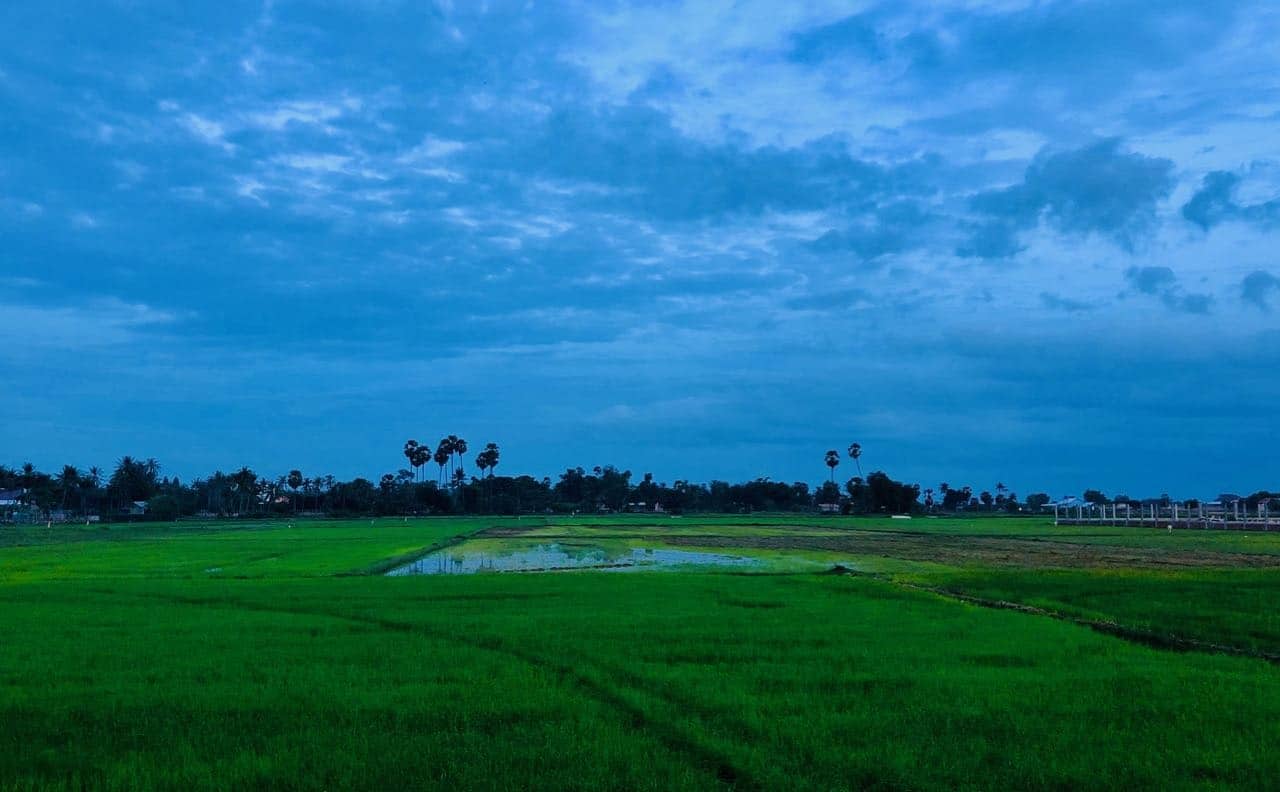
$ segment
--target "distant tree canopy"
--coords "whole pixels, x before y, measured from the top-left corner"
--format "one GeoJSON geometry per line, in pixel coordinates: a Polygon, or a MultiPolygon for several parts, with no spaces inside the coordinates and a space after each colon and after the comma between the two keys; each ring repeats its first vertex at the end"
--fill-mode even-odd
{"type": "Polygon", "coordinates": [[[869,474],[865,480],[856,476],[847,481],[845,487],[848,498],[848,511],[857,514],[906,514],[919,509],[920,485],[903,483],[895,481],[882,471],[876,471],[869,474]]]}
{"type": "MultiPolygon", "coordinates": [[[[673,513],[832,512],[860,515],[878,515],[969,511],[1018,513],[1042,511],[1052,499],[1045,492],[1034,493],[1023,502],[1001,482],[975,496],[973,487],[942,483],[927,492],[922,504],[920,485],[895,480],[882,470],[851,477],[841,486],[832,479],[841,455],[832,450],[823,455],[828,477],[815,489],[805,482],[782,482],[763,477],[740,483],[715,480],[703,484],[680,479],[668,483],[612,465],[568,468],[556,478],[495,474],[502,457],[497,443],[485,443],[472,459],[477,475],[468,475],[463,463],[468,443],[456,435],[446,435],[433,450],[410,439],[402,449],[406,467],[372,480],[361,478],[341,482],[329,475],[308,475],[298,467],[272,479],[245,467],[230,473],[219,471],[186,484],[175,478],[163,477],[160,463],[153,458],[123,456],[107,475],[95,467],[63,466],[57,474],[42,473],[29,463],[15,469],[0,465],[0,490],[19,493],[18,504],[0,512],[0,520],[37,515],[52,519],[86,517],[172,520],[185,517],[324,515],[378,515],[659,512],[673,513]],[[420,469],[434,460],[439,469],[434,481],[420,469]]],[[[1242,499],[1249,510],[1265,507],[1280,510],[1280,493],[1261,490],[1242,499]]],[[[1090,489],[1082,495],[1088,503],[1111,503],[1101,491],[1090,489]]],[[[861,444],[853,443],[847,456],[860,465],[861,444]]]]}

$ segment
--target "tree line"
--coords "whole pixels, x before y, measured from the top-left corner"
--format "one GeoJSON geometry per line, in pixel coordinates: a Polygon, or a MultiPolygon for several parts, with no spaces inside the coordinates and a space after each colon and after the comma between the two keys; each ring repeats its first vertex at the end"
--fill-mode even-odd
{"type": "Polygon", "coordinates": [[[359,477],[344,481],[329,475],[306,475],[298,468],[277,476],[264,476],[246,467],[230,473],[221,471],[186,482],[164,475],[157,459],[122,456],[108,474],[98,467],[80,468],[68,464],[56,473],[41,472],[29,464],[13,469],[0,464],[0,492],[18,493],[16,501],[0,518],[57,519],[169,519],[200,517],[316,515],[388,515],[649,512],[819,512],[847,514],[897,514],[971,511],[1016,513],[1041,510],[1051,499],[1041,492],[1021,500],[1001,482],[991,491],[940,483],[935,489],[898,481],[879,469],[862,476],[862,445],[852,442],[844,455],[832,450],[825,453],[828,479],[815,488],[802,481],[787,483],[764,477],[738,483],[716,480],[703,484],[682,479],[666,482],[611,465],[569,468],[554,478],[523,475],[496,476],[502,453],[497,443],[487,443],[472,458],[473,474],[467,468],[468,441],[451,433],[433,445],[408,439],[400,452],[406,465],[375,480],[359,477]],[[835,473],[845,455],[853,462],[858,473],[839,484],[835,473]]]}

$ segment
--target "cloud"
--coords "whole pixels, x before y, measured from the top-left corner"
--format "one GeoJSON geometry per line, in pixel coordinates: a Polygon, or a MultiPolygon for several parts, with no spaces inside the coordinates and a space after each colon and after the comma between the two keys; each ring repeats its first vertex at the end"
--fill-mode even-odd
{"type": "Polygon", "coordinates": [[[1047,292],[1042,292],[1039,296],[1041,303],[1045,308],[1070,313],[1078,313],[1094,310],[1097,306],[1087,302],[1063,297],[1047,292]]]}
{"type": "Polygon", "coordinates": [[[1235,194],[1241,182],[1239,175],[1225,171],[1215,171],[1205,175],[1200,188],[1182,208],[1183,217],[1206,231],[1225,221],[1236,220],[1252,223],[1265,227],[1280,225],[1280,198],[1253,204],[1242,204],[1236,201],[1235,194]]]}
{"type": "Polygon", "coordinates": [[[1008,256],[1018,251],[1017,234],[1045,222],[1063,233],[1080,235],[1097,234],[1111,239],[1128,249],[1155,227],[1157,204],[1171,193],[1174,185],[1172,161],[1123,151],[1119,139],[1108,139],[1077,149],[1055,153],[1043,150],[1028,167],[1021,183],[1007,188],[979,193],[970,203],[977,214],[988,218],[958,250],[958,255],[990,258],[1008,256]]]}
{"type": "Polygon", "coordinates": [[[417,145],[396,159],[404,163],[413,163],[450,156],[464,150],[468,146],[460,141],[439,138],[429,134],[417,145]]]}
{"type": "Polygon", "coordinates": [[[177,121],[192,135],[206,144],[220,148],[231,153],[236,147],[225,139],[226,129],[222,124],[194,113],[184,113],[177,121]]]}
{"type": "Polygon", "coordinates": [[[0,346],[19,354],[28,348],[47,349],[90,350],[103,347],[125,345],[137,340],[143,330],[173,324],[178,318],[174,313],[143,303],[132,303],[113,298],[98,298],[81,304],[57,306],[20,303],[0,303],[0,342],[0,346]]]}
{"type": "Polygon", "coordinates": [[[921,195],[933,189],[921,177],[915,162],[890,167],[853,157],[844,141],[823,138],[796,148],[772,147],[750,148],[735,140],[713,145],[690,138],[675,129],[668,115],[642,106],[595,108],[567,107],[552,113],[530,138],[504,152],[502,161],[490,157],[489,164],[534,171],[547,179],[612,185],[614,194],[600,199],[602,204],[639,212],[661,220],[687,220],[776,211],[798,211],[864,206],[878,197],[921,195]]]}
{"type": "Polygon", "coordinates": [[[1140,294],[1157,297],[1170,310],[1193,314],[1208,314],[1214,301],[1211,295],[1183,292],[1172,269],[1161,266],[1130,267],[1125,271],[1124,275],[1132,290],[1140,294]]]}
{"type": "Polygon", "coordinates": [[[916,201],[898,201],[875,208],[854,218],[841,228],[829,230],[809,243],[808,247],[816,253],[850,252],[864,260],[872,260],[927,244],[931,238],[932,226],[939,224],[942,219],[922,209],[916,201]]]}
{"type": "Polygon", "coordinates": [[[331,129],[328,122],[341,118],[345,113],[361,109],[362,103],[358,98],[347,97],[337,101],[303,100],[285,101],[269,109],[246,114],[245,121],[250,125],[277,132],[286,130],[290,125],[315,126],[325,129],[331,129]]]}
{"type": "Polygon", "coordinates": [[[1253,305],[1263,311],[1270,311],[1270,297],[1280,291],[1280,278],[1266,271],[1258,270],[1246,276],[1241,283],[1241,299],[1245,302],[1253,305]]]}
{"type": "Polygon", "coordinates": [[[1152,295],[1160,294],[1174,288],[1177,283],[1177,278],[1172,269],[1167,267],[1149,266],[1147,267],[1133,267],[1125,271],[1125,278],[1134,290],[1143,294],[1152,295]]]}
{"type": "MultiPolygon", "coordinates": [[[[1279,12],[1266,2],[995,0],[843,4],[770,1],[558,4],[282,3],[237,2],[152,15],[137,3],[105,3],[69,18],[14,4],[12,24],[1,28],[0,130],[0,282],[11,287],[0,315],[10,356],[33,334],[42,345],[5,383],[56,428],[76,414],[109,424],[93,382],[123,382],[113,430],[165,458],[189,448],[193,474],[209,459],[258,454],[265,466],[297,463],[260,447],[268,423],[318,468],[368,475],[427,421],[469,424],[539,470],[595,457],[698,477],[776,472],[804,479],[852,403],[867,407],[883,463],[906,477],[950,466],[995,480],[1013,466],[1038,482],[1064,481],[1082,437],[1099,438],[1086,454],[1147,480],[1171,474],[1107,452],[1124,428],[1160,409],[1165,429],[1223,414],[1219,436],[1246,415],[1254,431],[1275,431],[1274,314],[1248,309],[1208,321],[1187,321],[1223,300],[1275,307],[1275,172],[1265,168],[1280,102],[1279,12]],[[705,394],[723,401],[679,419],[681,456],[654,444],[652,426],[686,413],[645,406],[705,394]],[[1136,371],[1136,387],[1102,393],[1088,383],[1100,351],[1136,371]],[[521,381],[522,399],[496,408],[490,396],[498,381],[521,381]],[[81,212],[101,225],[76,234],[69,224],[81,212]],[[1202,372],[1165,391],[1164,379],[1183,370],[1202,372]],[[614,404],[614,424],[582,424],[614,404]],[[357,439],[340,432],[355,421],[369,429],[357,439]],[[338,441],[316,446],[317,424],[338,441]]],[[[0,447],[84,449],[82,440],[45,434],[9,422],[0,447]]],[[[1244,477],[1266,466],[1227,460],[1244,477]]]]}

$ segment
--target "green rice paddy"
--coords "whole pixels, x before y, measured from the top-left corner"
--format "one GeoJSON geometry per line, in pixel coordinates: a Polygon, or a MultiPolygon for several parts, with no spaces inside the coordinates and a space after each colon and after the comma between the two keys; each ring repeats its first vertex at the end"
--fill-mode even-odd
{"type": "Polygon", "coordinates": [[[740,518],[658,517],[379,520],[0,529],[0,789],[366,789],[442,787],[486,789],[938,789],[1267,788],[1280,774],[1280,666],[1265,656],[1280,653],[1280,536],[1054,526],[1042,519],[854,519],[754,514],[740,518]],[[389,576],[382,574],[432,552],[494,555],[550,545],[605,562],[648,547],[753,558],[750,567],[676,565],[620,575],[594,571],[389,576]],[[1122,635],[1101,632],[1073,619],[1122,627],[1122,635]],[[1033,605],[1034,613],[989,606],[999,603],[1033,605]]]}

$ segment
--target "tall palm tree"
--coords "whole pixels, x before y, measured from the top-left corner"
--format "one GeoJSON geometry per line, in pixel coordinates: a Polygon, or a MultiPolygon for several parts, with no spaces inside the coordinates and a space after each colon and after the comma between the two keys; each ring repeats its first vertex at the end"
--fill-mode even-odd
{"type": "Polygon", "coordinates": [[[468,445],[465,439],[459,437],[455,438],[453,450],[458,456],[458,467],[459,471],[464,471],[464,462],[463,458],[468,450],[468,445]]]}
{"type": "Polygon", "coordinates": [[[494,469],[499,462],[500,454],[499,448],[496,443],[488,443],[483,450],[478,453],[475,460],[475,464],[480,469],[482,477],[487,469],[488,476],[492,478],[494,469]]]}
{"type": "Polygon", "coordinates": [[[834,475],[836,467],[840,464],[840,454],[835,450],[829,450],[826,452],[825,463],[830,468],[830,478],[831,482],[834,482],[834,475]]]}
{"type": "Polygon", "coordinates": [[[452,479],[452,475],[454,467],[454,455],[457,451],[457,446],[459,439],[458,435],[450,434],[443,441],[449,454],[450,479],[452,479]]]}
{"type": "Polygon", "coordinates": [[[298,490],[302,485],[304,478],[300,470],[294,469],[289,472],[287,479],[287,485],[291,488],[293,497],[293,512],[297,513],[297,494],[298,490]]]}
{"type": "MultiPolygon", "coordinates": [[[[432,460],[432,455],[428,446],[424,444],[417,447],[413,457],[413,464],[416,468],[421,469],[432,460]]],[[[421,480],[425,483],[425,470],[422,470],[421,480]]]]}
{"type": "MultiPolygon", "coordinates": [[[[419,444],[415,439],[406,440],[403,450],[403,454],[416,473],[419,464],[415,460],[419,454],[419,444]]],[[[416,483],[416,475],[415,480],[416,483]]]]}
{"type": "Polygon", "coordinates": [[[451,458],[451,454],[448,448],[447,440],[442,439],[434,454],[434,460],[439,466],[440,470],[438,479],[438,483],[443,486],[445,484],[444,477],[444,472],[445,466],[451,458]]]}
{"type": "Polygon", "coordinates": [[[850,458],[854,460],[858,470],[859,475],[861,475],[860,460],[862,449],[860,443],[854,442],[848,448],[847,452],[850,458]]]}

